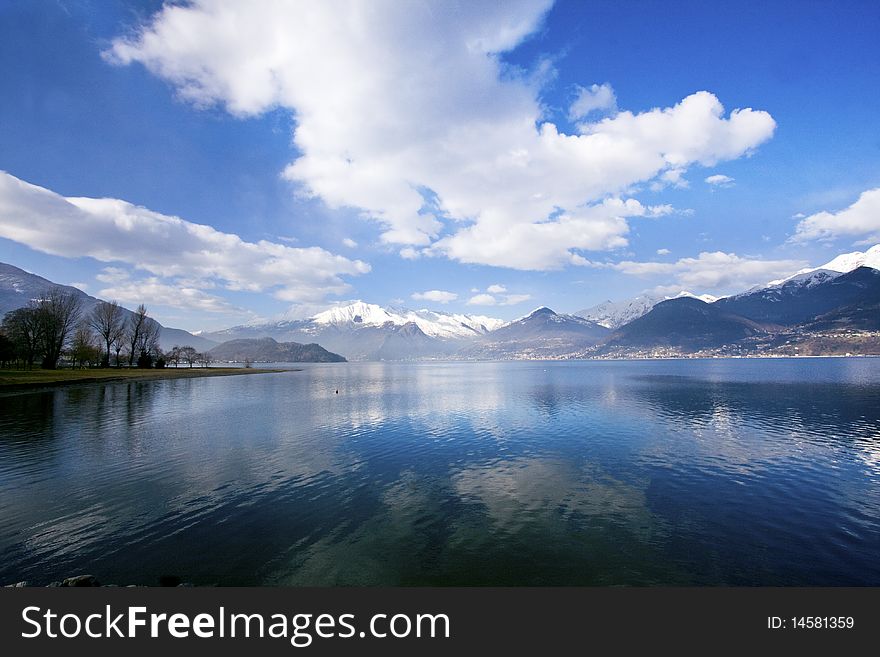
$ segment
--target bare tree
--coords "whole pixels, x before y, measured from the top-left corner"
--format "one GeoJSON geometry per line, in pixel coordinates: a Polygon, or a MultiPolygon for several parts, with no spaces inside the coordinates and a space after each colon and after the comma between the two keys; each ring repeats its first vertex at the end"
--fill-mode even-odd
{"type": "Polygon", "coordinates": [[[178,367],[182,357],[181,352],[181,347],[178,345],[174,345],[170,351],[165,354],[168,362],[173,364],[176,369],[178,367]]]}
{"type": "Polygon", "coordinates": [[[39,319],[35,303],[30,306],[8,312],[4,317],[3,326],[4,331],[15,346],[15,350],[19,357],[24,361],[28,368],[32,367],[39,352],[40,343],[39,319]]]}
{"type": "Polygon", "coordinates": [[[199,354],[194,347],[188,345],[180,348],[180,357],[192,368],[193,365],[197,360],[199,354]]]}
{"type": "Polygon", "coordinates": [[[74,332],[71,342],[70,356],[76,367],[90,366],[94,363],[96,364],[102,353],[100,347],[95,341],[95,336],[92,332],[89,323],[81,323],[74,332]]]}
{"type": "Polygon", "coordinates": [[[208,368],[214,361],[213,357],[210,356],[209,352],[205,351],[207,352],[198,353],[196,359],[203,367],[208,368]]]}
{"type": "Polygon", "coordinates": [[[142,325],[136,346],[137,352],[137,366],[143,368],[148,368],[152,366],[154,360],[160,356],[159,337],[161,330],[160,324],[151,318],[146,317],[142,325]]]}
{"type": "Polygon", "coordinates": [[[126,336],[122,334],[115,339],[112,345],[115,355],[115,363],[117,368],[121,367],[121,353],[125,346],[125,340],[126,336]]]}
{"type": "Polygon", "coordinates": [[[79,297],[73,293],[56,288],[49,292],[47,296],[37,302],[37,312],[40,340],[43,356],[42,366],[47,369],[56,369],[62,352],[79,318],[81,302],[79,297]]]}
{"type": "Polygon", "coordinates": [[[115,301],[109,302],[101,301],[94,309],[89,318],[89,324],[96,332],[106,347],[102,367],[109,367],[110,361],[111,346],[122,337],[125,331],[125,323],[123,315],[123,310],[115,301]]]}
{"type": "Polygon", "coordinates": [[[142,304],[140,304],[129,319],[126,336],[127,344],[129,348],[128,365],[132,367],[136,358],[139,356],[138,348],[140,344],[141,338],[145,323],[148,318],[146,307],[142,304]]]}

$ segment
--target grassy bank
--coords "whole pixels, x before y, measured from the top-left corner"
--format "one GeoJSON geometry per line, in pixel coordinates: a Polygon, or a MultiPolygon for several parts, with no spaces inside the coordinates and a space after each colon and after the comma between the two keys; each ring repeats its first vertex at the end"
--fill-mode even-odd
{"type": "Polygon", "coordinates": [[[141,369],[116,368],[71,370],[66,369],[54,370],[35,369],[31,370],[0,370],[0,392],[75,384],[126,381],[136,381],[214,376],[244,375],[286,371],[282,370],[247,368],[213,367],[209,368],[185,368],[141,369]]]}

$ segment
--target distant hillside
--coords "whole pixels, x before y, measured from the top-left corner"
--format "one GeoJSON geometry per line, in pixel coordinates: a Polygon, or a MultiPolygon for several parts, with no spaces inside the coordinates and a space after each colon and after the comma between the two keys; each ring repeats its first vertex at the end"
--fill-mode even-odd
{"type": "MultiPolygon", "coordinates": [[[[29,273],[17,267],[4,263],[0,263],[0,321],[7,312],[27,306],[33,300],[43,298],[49,290],[59,289],[77,296],[81,301],[81,311],[83,316],[88,315],[101,300],[91,296],[75,287],[58,284],[37,275],[29,273]]],[[[195,335],[181,329],[165,327],[161,325],[160,345],[165,351],[176,345],[189,345],[200,351],[204,351],[216,346],[218,342],[195,335]]],[[[133,314],[130,310],[123,308],[126,321],[133,314]]]]}
{"type": "Polygon", "coordinates": [[[371,360],[405,360],[444,357],[449,355],[453,349],[449,343],[427,336],[414,321],[401,326],[389,327],[388,332],[380,347],[371,356],[371,360]]]}
{"type": "Polygon", "coordinates": [[[216,360],[242,362],[248,360],[255,362],[345,362],[346,358],[328,351],[317,344],[302,344],[294,342],[278,342],[271,338],[258,338],[256,339],[237,339],[228,341],[210,350],[209,354],[216,360]]]}
{"type": "Polygon", "coordinates": [[[765,329],[754,321],[725,311],[718,303],[710,304],[694,298],[683,297],[658,303],[650,312],[622,327],[612,334],[605,345],[605,351],[623,347],[636,348],[675,347],[684,351],[691,351],[728,344],[746,338],[766,333],[765,329]]]}
{"type": "Polygon", "coordinates": [[[599,344],[610,334],[610,330],[592,321],[572,315],[558,314],[546,307],[541,307],[526,316],[503,326],[482,337],[472,345],[460,351],[459,356],[470,358],[551,358],[570,354],[599,344]]]}

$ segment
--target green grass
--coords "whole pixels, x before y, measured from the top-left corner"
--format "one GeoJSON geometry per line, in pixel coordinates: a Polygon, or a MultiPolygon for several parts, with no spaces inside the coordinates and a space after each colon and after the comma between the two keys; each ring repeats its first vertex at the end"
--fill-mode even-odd
{"type": "Polygon", "coordinates": [[[46,370],[37,368],[30,370],[6,369],[0,370],[0,391],[6,391],[27,388],[47,387],[72,384],[123,381],[136,381],[166,379],[255,374],[285,371],[268,369],[219,367],[203,368],[180,367],[180,368],[148,369],[109,368],[105,369],[70,369],[46,370]]]}

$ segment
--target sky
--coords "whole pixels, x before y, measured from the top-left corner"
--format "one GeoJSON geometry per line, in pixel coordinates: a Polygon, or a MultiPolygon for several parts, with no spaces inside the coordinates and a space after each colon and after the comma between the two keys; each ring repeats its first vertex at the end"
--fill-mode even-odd
{"type": "Polygon", "coordinates": [[[731,294],[880,242],[880,5],[871,1],[726,3],[641,1],[367,2],[208,1],[34,0],[0,3],[0,261],[131,307],[143,302],[161,323],[191,330],[214,329],[280,316],[302,317],[357,298],[371,303],[515,318],[542,304],[564,313],[646,292],[731,294]]]}

